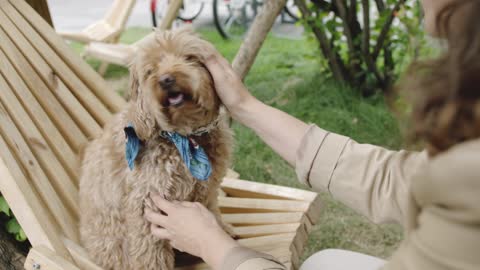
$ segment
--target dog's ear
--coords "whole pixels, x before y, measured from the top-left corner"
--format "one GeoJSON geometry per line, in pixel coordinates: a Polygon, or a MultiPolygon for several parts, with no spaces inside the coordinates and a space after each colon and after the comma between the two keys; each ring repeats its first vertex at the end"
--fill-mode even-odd
{"type": "Polygon", "coordinates": [[[140,89],[139,88],[139,80],[137,72],[136,65],[133,61],[129,66],[129,71],[130,75],[129,82],[129,89],[126,94],[126,99],[129,100],[136,101],[138,97],[140,89]]]}
{"type": "Polygon", "coordinates": [[[152,136],[155,126],[155,121],[154,117],[145,110],[145,105],[143,104],[144,100],[140,100],[128,108],[127,115],[127,122],[132,125],[135,131],[137,136],[143,141],[148,140],[152,136]]]}

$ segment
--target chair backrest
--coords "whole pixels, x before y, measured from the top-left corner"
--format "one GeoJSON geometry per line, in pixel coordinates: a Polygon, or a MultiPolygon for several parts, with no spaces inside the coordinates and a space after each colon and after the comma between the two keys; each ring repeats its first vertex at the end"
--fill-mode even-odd
{"type": "Polygon", "coordinates": [[[33,246],[43,245],[68,258],[69,254],[64,245],[63,237],[78,243],[77,223],[79,211],[77,202],[79,165],[78,154],[89,139],[99,135],[107,120],[124,105],[125,101],[109,88],[101,77],[65,44],[49,25],[23,0],[0,0],[0,189],[26,233],[33,246]]]}
{"type": "Polygon", "coordinates": [[[136,0],[115,0],[113,4],[109,10],[106,15],[105,20],[107,22],[112,26],[117,29],[124,29],[125,26],[131,13],[136,2],[136,0]]]}

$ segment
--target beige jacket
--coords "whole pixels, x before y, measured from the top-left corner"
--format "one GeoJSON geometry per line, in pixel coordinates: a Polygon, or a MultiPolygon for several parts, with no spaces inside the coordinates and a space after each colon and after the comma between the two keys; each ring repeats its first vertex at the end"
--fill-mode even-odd
{"type": "MultiPolygon", "coordinates": [[[[406,231],[406,238],[383,270],[445,270],[449,269],[480,270],[480,140],[463,143],[429,160],[425,152],[391,151],[375,146],[357,143],[347,137],[324,131],[313,124],[305,134],[297,154],[296,171],[300,181],[308,185],[314,190],[320,192],[328,191],[337,199],[377,223],[394,222],[402,224],[406,231]]],[[[239,248],[230,252],[225,261],[223,270],[251,270],[286,269],[269,256],[243,248],[239,248]]]]}

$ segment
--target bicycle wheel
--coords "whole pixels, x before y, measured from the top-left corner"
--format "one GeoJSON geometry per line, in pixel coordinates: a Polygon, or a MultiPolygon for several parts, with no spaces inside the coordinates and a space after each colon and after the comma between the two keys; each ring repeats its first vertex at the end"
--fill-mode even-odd
{"type": "Polygon", "coordinates": [[[157,6],[157,0],[151,0],[150,3],[150,8],[152,23],[153,27],[157,27],[157,10],[156,12],[157,6]]]}
{"type": "Polygon", "coordinates": [[[248,30],[253,20],[257,13],[257,10],[260,4],[257,0],[213,0],[213,11],[215,26],[222,37],[226,39],[233,38],[242,38],[248,30]]]}
{"type": "Polygon", "coordinates": [[[181,8],[177,17],[179,19],[183,21],[192,21],[198,17],[202,11],[204,7],[205,3],[204,0],[184,0],[181,8]]]}
{"type": "Polygon", "coordinates": [[[300,11],[296,5],[294,0],[288,0],[286,4],[284,9],[286,13],[290,17],[294,20],[297,21],[300,19],[301,12],[300,11]]]}

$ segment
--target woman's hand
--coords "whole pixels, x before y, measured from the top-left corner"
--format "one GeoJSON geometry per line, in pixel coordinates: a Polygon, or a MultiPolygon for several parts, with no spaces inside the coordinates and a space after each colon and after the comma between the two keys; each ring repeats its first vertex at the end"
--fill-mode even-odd
{"type": "Polygon", "coordinates": [[[151,223],[151,230],[153,235],[161,239],[170,240],[171,245],[175,248],[201,258],[214,269],[219,269],[225,257],[230,250],[238,245],[219,225],[214,215],[200,203],[182,202],[170,202],[159,196],[152,196],[152,200],[159,209],[166,213],[166,215],[152,211],[148,209],[145,212],[145,217],[151,223]]]}
{"type": "Polygon", "coordinates": [[[295,166],[296,153],[304,134],[308,130],[308,125],[301,121],[283,112],[264,104],[251,95],[240,79],[233,70],[231,66],[226,59],[221,56],[218,52],[214,52],[206,59],[204,63],[209,70],[214,80],[216,91],[220,98],[227,108],[234,119],[255,131],[257,135],[282,157],[293,166],[295,166]]]}
{"type": "Polygon", "coordinates": [[[214,52],[211,56],[206,59],[205,64],[212,76],[214,81],[216,91],[222,102],[227,108],[234,118],[237,118],[238,111],[241,110],[251,102],[257,100],[249,92],[241,80],[232,68],[229,62],[224,58],[218,52],[214,52]]]}

